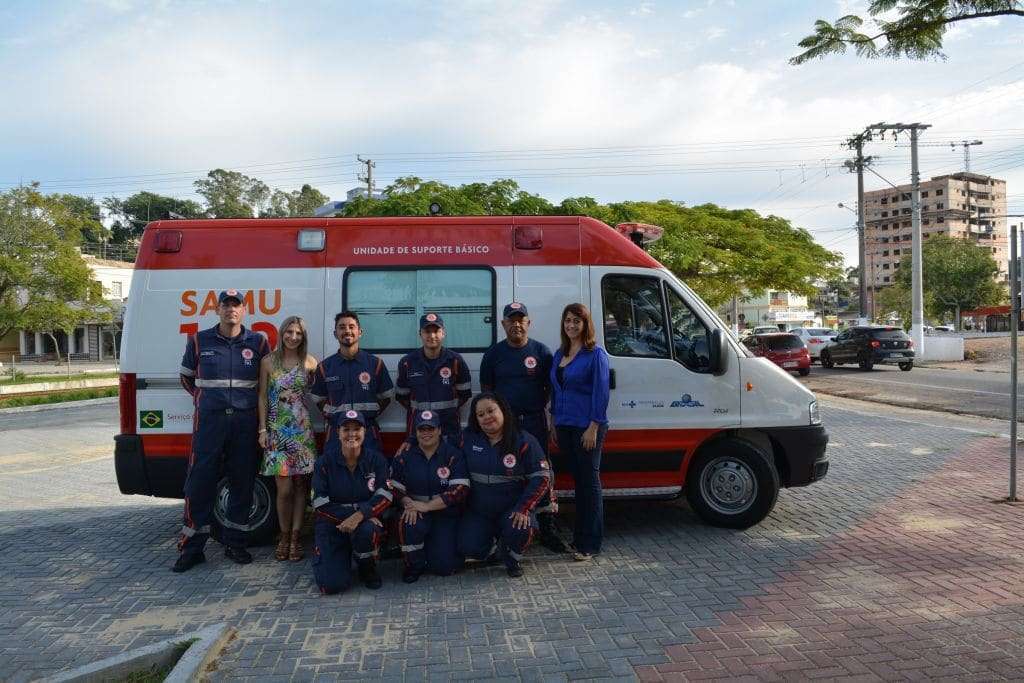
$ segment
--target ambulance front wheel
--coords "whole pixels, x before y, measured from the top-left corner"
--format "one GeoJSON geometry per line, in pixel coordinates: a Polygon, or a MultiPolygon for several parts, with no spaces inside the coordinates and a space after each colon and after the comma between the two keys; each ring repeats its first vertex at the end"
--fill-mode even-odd
{"type": "Polygon", "coordinates": [[[714,526],[738,529],[745,529],[758,523],[770,513],[776,501],[780,485],[777,471],[769,458],[753,445],[738,439],[723,439],[700,450],[687,474],[686,495],[693,510],[706,522],[714,526]]]}
{"type": "MultiPolygon", "coordinates": [[[[244,528],[247,534],[247,545],[264,545],[271,542],[278,533],[278,525],[276,509],[276,487],[272,477],[257,476],[254,483],[252,503],[249,516],[244,528]]],[[[227,520],[226,514],[228,499],[228,478],[222,478],[218,484],[211,527],[211,534],[218,542],[222,542],[224,526],[227,520]]]]}

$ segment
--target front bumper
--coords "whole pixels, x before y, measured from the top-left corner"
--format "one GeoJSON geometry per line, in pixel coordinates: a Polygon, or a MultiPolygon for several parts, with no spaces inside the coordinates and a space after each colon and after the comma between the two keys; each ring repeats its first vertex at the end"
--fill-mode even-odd
{"type": "Polygon", "coordinates": [[[763,430],[768,434],[776,453],[781,456],[784,466],[780,472],[780,486],[791,487],[805,486],[825,477],[829,468],[829,462],[826,452],[829,435],[821,424],[802,426],[770,428],[763,430]]]}

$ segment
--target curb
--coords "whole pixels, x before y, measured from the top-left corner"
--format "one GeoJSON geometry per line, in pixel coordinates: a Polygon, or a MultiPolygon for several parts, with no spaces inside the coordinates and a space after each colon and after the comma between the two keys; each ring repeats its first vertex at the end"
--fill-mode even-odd
{"type": "Polygon", "coordinates": [[[115,396],[113,397],[107,397],[74,401],[68,401],[37,405],[5,408],[0,408],[0,415],[35,412],[48,410],[69,409],[84,406],[95,405],[116,404],[119,399],[115,396]]]}
{"type": "Polygon", "coordinates": [[[216,657],[236,631],[226,623],[220,623],[147,646],[133,650],[42,679],[42,683],[89,683],[122,679],[139,670],[165,666],[173,661],[174,652],[181,643],[190,640],[195,640],[181,656],[164,681],[174,683],[182,683],[199,680],[206,668],[216,657]]]}

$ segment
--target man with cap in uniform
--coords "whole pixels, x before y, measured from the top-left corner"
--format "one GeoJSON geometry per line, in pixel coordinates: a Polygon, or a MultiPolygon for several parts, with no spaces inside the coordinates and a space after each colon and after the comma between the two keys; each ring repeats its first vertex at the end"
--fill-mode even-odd
{"type": "MultiPolygon", "coordinates": [[[[365,440],[368,446],[381,451],[380,434],[376,419],[388,406],[394,394],[393,384],[388,370],[381,358],[360,349],[359,343],[362,333],[358,315],[351,311],[343,311],[335,316],[334,335],[339,344],[338,352],[321,361],[315,372],[311,393],[321,408],[327,422],[337,428],[341,416],[349,410],[355,410],[361,413],[367,422],[365,440]]],[[[331,429],[329,438],[337,439],[338,429],[331,429]]]]}
{"type": "Polygon", "coordinates": [[[219,474],[222,467],[228,479],[229,495],[222,540],[225,546],[225,556],[239,564],[247,564],[253,560],[246,548],[246,529],[252,501],[253,487],[259,464],[257,403],[258,399],[258,376],[261,360],[270,350],[267,338],[262,334],[247,330],[241,323],[245,313],[244,294],[233,288],[219,293],[217,311],[220,320],[217,325],[189,336],[180,369],[181,384],[192,395],[194,404],[192,447],[185,486],[184,523],[179,548],[180,554],[173,568],[174,572],[184,572],[205,561],[204,548],[209,535],[219,474]]]}
{"type": "Polygon", "coordinates": [[[414,584],[425,570],[443,576],[451,574],[461,567],[463,559],[457,552],[457,532],[461,505],[469,493],[470,481],[462,449],[441,440],[439,415],[430,409],[415,413],[415,440],[410,448],[396,455],[392,460],[389,484],[402,511],[399,533],[404,561],[403,582],[414,584]]]}
{"type": "Polygon", "coordinates": [[[315,542],[312,562],[315,581],[323,594],[334,594],[346,590],[352,583],[352,561],[355,556],[360,579],[367,588],[378,589],[383,585],[377,569],[378,550],[383,534],[381,516],[394,498],[387,485],[388,467],[383,455],[375,449],[365,447],[366,420],[359,411],[349,410],[340,416],[336,429],[341,436],[329,443],[314,465],[311,485],[315,515],[314,532],[315,542]]]}
{"type": "Polygon", "coordinates": [[[423,347],[406,355],[399,361],[395,398],[409,410],[408,427],[412,432],[412,418],[416,411],[429,410],[439,414],[443,436],[449,440],[458,439],[461,429],[459,410],[471,397],[471,376],[469,367],[460,354],[443,346],[445,331],[443,319],[437,313],[429,312],[420,317],[420,335],[423,347]]]}
{"type": "MultiPolygon", "coordinates": [[[[481,391],[494,391],[507,400],[516,416],[519,428],[532,434],[547,456],[549,440],[548,422],[545,410],[550,397],[550,372],[553,355],[546,345],[529,337],[530,320],[527,308],[522,302],[512,302],[504,306],[502,324],[507,339],[495,343],[483,356],[480,367],[481,391]]],[[[536,507],[540,543],[554,552],[567,552],[566,546],[557,533],[554,516],[558,509],[553,484],[536,507]]]]}

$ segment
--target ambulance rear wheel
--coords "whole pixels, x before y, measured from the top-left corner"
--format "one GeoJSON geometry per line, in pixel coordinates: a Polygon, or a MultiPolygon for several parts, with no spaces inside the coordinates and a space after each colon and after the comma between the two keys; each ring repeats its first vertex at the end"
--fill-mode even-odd
{"type": "Polygon", "coordinates": [[[725,528],[744,529],[759,523],[772,511],[780,488],[778,474],[770,458],[749,442],[737,439],[725,439],[706,446],[698,453],[688,472],[686,484],[687,499],[695,513],[711,525],[725,528]]]}
{"type": "MultiPolygon", "coordinates": [[[[276,487],[272,477],[257,476],[254,483],[252,504],[248,521],[245,526],[247,537],[247,544],[252,546],[269,544],[278,534],[278,525],[276,509],[276,487]]],[[[222,478],[218,483],[210,534],[219,542],[223,542],[223,532],[227,518],[226,514],[228,499],[228,478],[222,478]]]]}

